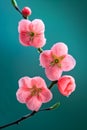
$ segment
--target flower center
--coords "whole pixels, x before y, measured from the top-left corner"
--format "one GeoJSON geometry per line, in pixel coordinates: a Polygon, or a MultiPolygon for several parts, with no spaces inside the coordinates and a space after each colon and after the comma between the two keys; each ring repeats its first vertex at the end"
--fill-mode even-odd
{"type": "Polygon", "coordinates": [[[38,87],[34,86],[30,89],[31,93],[31,96],[39,96],[39,93],[43,90],[40,88],[36,88],[38,87]]]}
{"type": "Polygon", "coordinates": [[[55,59],[55,63],[58,63],[59,61],[59,59],[55,59]]]}
{"type": "Polygon", "coordinates": [[[34,32],[30,32],[29,34],[32,38],[34,36],[34,32]]]}
{"type": "Polygon", "coordinates": [[[53,66],[57,64],[58,67],[61,68],[61,62],[64,58],[66,56],[62,56],[58,57],[57,56],[52,54],[53,61],[50,62],[50,65],[53,66]]]}

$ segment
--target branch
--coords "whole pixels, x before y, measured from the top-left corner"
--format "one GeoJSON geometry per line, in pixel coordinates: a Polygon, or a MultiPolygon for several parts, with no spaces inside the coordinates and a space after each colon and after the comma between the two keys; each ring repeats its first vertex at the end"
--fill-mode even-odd
{"type": "Polygon", "coordinates": [[[60,106],[60,102],[57,103],[52,106],[51,107],[42,109],[36,112],[37,111],[34,111],[29,114],[25,115],[17,120],[5,125],[1,126],[0,125],[0,129],[4,129],[5,128],[13,125],[17,125],[24,120],[29,118],[36,114],[37,113],[43,111],[53,110],[59,107],[60,106]]]}
{"type": "MultiPolygon", "coordinates": [[[[18,124],[24,120],[29,118],[36,114],[37,113],[43,111],[53,110],[57,108],[58,106],[59,108],[60,103],[57,103],[52,106],[51,107],[42,109],[36,112],[37,111],[34,111],[26,115],[25,115],[22,117],[18,119],[17,120],[2,126],[0,126],[0,130],[1,129],[14,125],[18,124]]],[[[18,6],[16,0],[11,0],[12,2],[12,4],[17,11],[26,19],[22,14],[21,11],[18,6]]],[[[55,83],[56,85],[57,81],[52,81],[48,88],[51,89],[54,85],[55,83]]],[[[42,48],[38,48],[38,52],[41,53],[43,52],[42,48]]]]}
{"type": "Polygon", "coordinates": [[[21,14],[24,19],[26,19],[28,18],[24,16],[21,11],[20,8],[19,8],[17,3],[16,0],[11,0],[13,7],[21,14]]]}
{"type": "Polygon", "coordinates": [[[43,49],[42,48],[38,48],[38,52],[41,53],[43,52],[43,49]]]}
{"type": "MultiPolygon", "coordinates": [[[[0,125],[0,129],[2,129],[13,125],[18,124],[22,121],[31,117],[37,113],[43,111],[53,110],[53,109],[57,108],[60,104],[61,103],[57,103],[52,106],[48,108],[42,109],[36,112],[37,111],[34,111],[27,115],[25,115],[19,119],[8,124],[1,126],[0,125]]],[[[47,88],[51,89],[53,86],[53,85],[57,83],[57,81],[52,81],[49,87],[47,88]]]]}
{"type": "Polygon", "coordinates": [[[57,79],[56,81],[52,81],[48,88],[51,89],[53,86],[54,85],[58,82],[57,79]]]}
{"type": "Polygon", "coordinates": [[[5,125],[1,126],[0,125],[0,129],[2,129],[13,125],[18,124],[22,121],[26,119],[31,117],[32,116],[36,113],[34,110],[33,112],[29,114],[24,116],[17,120],[5,125]]]}

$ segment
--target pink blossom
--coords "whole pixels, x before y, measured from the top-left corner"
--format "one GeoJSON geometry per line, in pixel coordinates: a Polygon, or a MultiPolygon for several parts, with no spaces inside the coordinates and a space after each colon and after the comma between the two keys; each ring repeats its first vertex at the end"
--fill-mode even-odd
{"type": "Polygon", "coordinates": [[[19,23],[18,29],[19,35],[19,40],[22,45],[27,46],[33,46],[37,48],[40,48],[44,46],[46,42],[46,40],[44,34],[45,27],[43,21],[39,19],[36,19],[32,21],[28,20],[21,20],[19,23]]]}
{"type": "Polygon", "coordinates": [[[58,81],[58,89],[62,95],[67,96],[68,96],[75,90],[76,86],[74,78],[72,76],[64,75],[66,76],[62,76],[58,81]]]}
{"type": "Polygon", "coordinates": [[[32,78],[28,77],[24,77],[20,79],[18,83],[19,83],[19,88],[16,93],[17,99],[19,102],[24,103],[25,103],[28,108],[29,109],[33,111],[38,111],[42,104],[43,103],[49,102],[52,98],[52,94],[50,90],[48,89],[44,80],[40,77],[36,77],[32,78]]]}
{"type": "Polygon", "coordinates": [[[29,17],[27,16],[31,15],[31,9],[28,7],[24,7],[22,10],[22,15],[25,17],[29,17]]]}
{"type": "Polygon", "coordinates": [[[52,50],[47,50],[43,51],[40,55],[40,65],[45,68],[45,72],[47,77],[49,78],[47,79],[54,81],[54,80],[58,80],[60,78],[63,71],[68,71],[72,70],[75,66],[76,62],[74,58],[70,55],[68,53],[68,49],[67,45],[61,42],[54,44],[52,48],[50,49],[52,50]]]}

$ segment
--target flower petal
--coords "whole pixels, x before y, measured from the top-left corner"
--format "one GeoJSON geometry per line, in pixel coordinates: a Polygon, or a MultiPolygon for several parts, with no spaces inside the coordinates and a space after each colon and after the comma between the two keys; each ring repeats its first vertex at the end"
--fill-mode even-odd
{"type": "Polygon", "coordinates": [[[47,66],[48,68],[52,60],[51,51],[52,50],[45,50],[47,51],[43,51],[40,55],[40,65],[47,68],[47,66]]]}
{"type": "Polygon", "coordinates": [[[61,76],[62,72],[63,71],[56,66],[52,67],[50,67],[45,69],[45,72],[48,79],[52,81],[58,80],[61,76]]]}
{"type": "Polygon", "coordinates": [[[26,100],[29,96],[30,92],[29,91],[22,88],[19,88],[17,92],[16,93],[17,100],[22,103],[26,103],[26,100]]]}
{"type": "Polygon", "coordinates": [[[59,57],[59,56],[66,55],[68,53],[68,49],[67,45],[61,42],[54,44],[52,48],[51,49],[53,53],[54,54],[59,57]]]}
{"type": "Polygon", "coordinates": [[[32,39],[32,44],[31,45],[37,48],[41,48],[42,47],[46,44],[46,40],[44,36],[44,35],[45,34],[34,37],[33,41],[32,39]]]}
{"type": "Polygon", "coordinates": [[[51,91],[47,88],[43,88],[40,94],[39,94],[42,101],[42,103],[44,103],[48,102],[52,99],[52,95],[51,91]]]}
{"type": "Polygon", "coordinates": [[[31,88],[31,79],[33,79],[26,76],[22,78],[18,81],[19,87],[19,88],[23,88],[28,89],[26,88],[31,88]]]}
{"type": "Polygon", "coordinates": [[[28,20],[22,20],[19,22],[18,29],[19,34],[21,32],[25,32],[29,31],[29,24],[32,22],[28,20]]]}
{"type": "Polygon", "coordinates": [[[26,32],[21,32],[19,35],[19,39],[20,43],[24,46],[31,46],[32,44],[31,43],[30,36],[26,34],[28,33],[26,32]]]}
{"type": "Polygon", "coordinates": [[[28,100],[27,101],[26,106],[27,104],[28,109],[32,110],[33,111],[38,111],[42,104],[42,102],[38,100],[36,96],[34,96],[28,100]]]}
{"type": "Polygon", "coordinates": [[[66,55],[64,59],[63,59],[61,63],[62,65],[62,70],[65,71],[69,71],[73,69],[75,67],[76,63],[75,59],[70,55],[66,55]]]}
{"type": "Polygon", "coordinates": [[[43,21],[39,19],[34,19],[36,20],[33,20],[29,27],[30,30],[37,33],[38,34],[40,34],[44,32],[45,28],[43,21]]]}
{"type": "Polygon", "coordinates": [[[40,78],[42,77],[37,76],[37,77],[32,78],[31,83],[32,86],[36,86],[38,88],[47,88],[47,86],[44,80],[45,79],[40,78]]]}

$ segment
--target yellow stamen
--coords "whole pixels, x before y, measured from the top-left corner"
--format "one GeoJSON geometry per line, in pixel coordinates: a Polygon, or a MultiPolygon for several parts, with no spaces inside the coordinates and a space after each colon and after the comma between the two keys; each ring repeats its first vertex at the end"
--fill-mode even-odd
{"type": "Polygon", "coordinates": [[[53,66],[56,64],[57,64],[60,69],[61,67],[61,62],[64,58],[65,56],[64,55],[59,57],[55,56],[57,55],[52,54],[53,61],[50,62],[50,65],[53,66]]]}
{"type": "Polygon", "coordinates": [[[32,38],[34,36],[34,32],[30,32],[29,34],[32,38]]]}
{"type": "Polygon", "coordinates": [[[38,87],[34,86],[30,89],[31,93],[31,96],[39,96],[39,93],[43,90],[40,88],[36,88],[38,87]]]}

